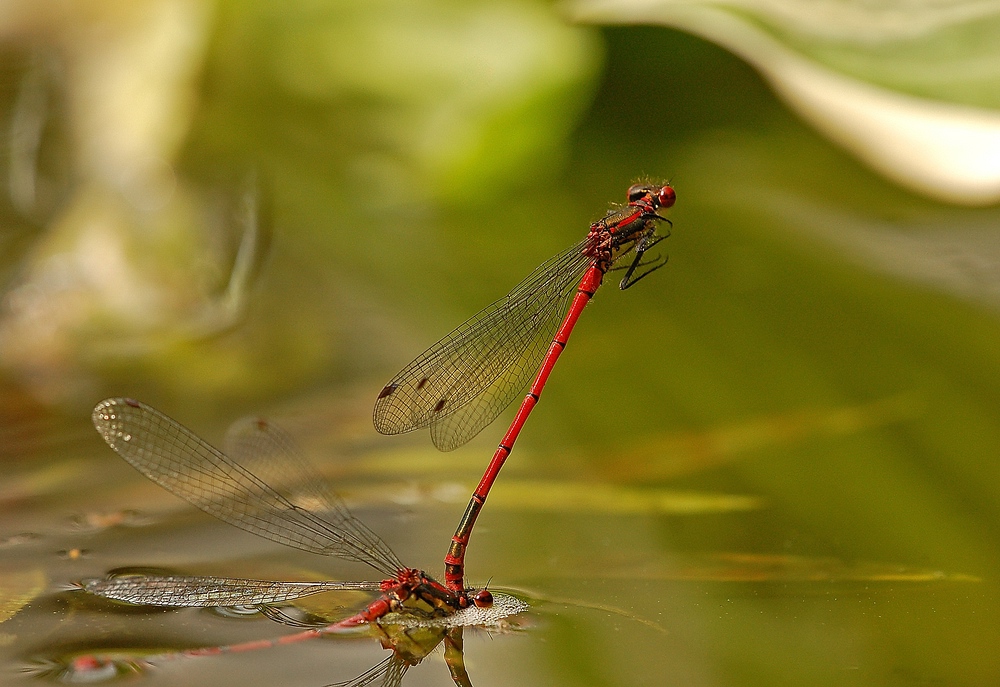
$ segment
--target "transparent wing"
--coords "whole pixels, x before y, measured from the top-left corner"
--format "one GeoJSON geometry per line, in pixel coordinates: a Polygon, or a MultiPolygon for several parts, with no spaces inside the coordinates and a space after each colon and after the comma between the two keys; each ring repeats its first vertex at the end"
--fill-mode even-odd
{"type": "MultiPolygon", "coordinates": [[[[264,419],[251,417],[236,421],[229,429],[225,438],[226,455],[231,456],[250,473],[296,506],[322,517],[323,521],[346,534],[350,542],[365,553],[389,563],[393,569],[381,571],[391,575],[404,566],[381,538],[350,513],[343,501],[328,489],[324,480],[319,476],[288,433],[264,419]]],[[[366,559],[361,562],[373,563],[366,559]]]]}
{"type": "MultiPolygon", "coordinates": [[[[281,493],[230,457],[216,449],[175,421],[149,406],[131,399],[114,398],[103,401],[96,406],[92,416],[96,428],[111,448],[148,478],[199,508],[223,521],[273,541],[303,550],[366,563],[387,576],[392,576],[404,566],[381,539],[317,485],[306,490],[320,494],[321,504],[299,503],[281,493]],[[324,510],[323,517],[315,511],[324,510]]],[[[229,443],[258,461],[266,456],[289,465],[289,470],[300,473],[306,470],[304,461],[286,434],[267,422],[256,420],[238,426],[229,443]]],[[[315,485],[321,484],[318,478],[310,481],[315,485]]]]}
{"type": "Polygon", "coordinates": [[[376,429],[383,434],[396,434],[430,426],[433,443],[443,451],[453,450],[467,442],[495,419],[521,392],[537,369],[575,292],[575,287],[592,260],[583,254],[588,242],[584,240],[543,263],[507,295],[476,314],[414,360],[386,385],[375,403],[374,422],[376,429]]]}
{"type": "Polygon", "coordinates": [[[368,591],[379,591],[379,582],[285,582],[201,576],[165,576],[127,575],[102,579],[86,580],[81,585],[84,590],[102,597],[135,604],[180,607],[252,606],[264,604],[283,602],[323,592],[351,590],[368,591]]]}

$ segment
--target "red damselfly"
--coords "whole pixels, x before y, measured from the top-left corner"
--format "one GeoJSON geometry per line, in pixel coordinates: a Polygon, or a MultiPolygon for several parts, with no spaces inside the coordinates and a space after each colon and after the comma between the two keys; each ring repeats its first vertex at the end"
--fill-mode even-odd
{"type": "Polygon", "coordinates": [[[656,223],[670,221],[656,213],[659,208],[670,208],[676,200],[675,190],[669,185],[640,183],[628,188],[626,205],[612,208],[604,217],[592,224],[586,238],[541,265],[507,295],[476,314],[414,360],[384,386],[374,406],[374,425],[382,434],[396,434],[429,426],[433,442],[440,450],[452,450],[467,442],[495,419],[514,400],[534,373],[534,380],[470,502],[447,554],[445,579],[449,588],[458,592],[464,588],[464,557],[471,531],[491,487],[535,404],[584,307],[600,286],[604,276],[622,257],[633,255],[619,286],[625,290],[666,263],[666,257],[643,261],[646,252],[670,234],[657,235],[656,223]]]}
{"type": "MultiPolygon", "coordinates": [[[[248,419],[235,424],[226,438],[226,453],[218,450],[175,421],[147,405],[131,399],[118,398],[102,401],[93,412],[94,425],[112,449],[151,480],[218,519],[263,537],[297,549],[366,563],[388,577],[381,582],[284,582],[217,577],[128,575],[84,581],[83,589],[103,597],[142,605],[219,607],[251,605],[275,620],[304,626],[272,606],[309,595],[336,590],[380,591],[380,596],[361,611],[338,622],[278,639],[275,643],[288,643],[377,621],[388,614],[401,612],[421,622],[435,620],[438,625],[449,627],[482,622],[495,601],[488,589],[451,590],[421,571],[404,566],[390,548],[316,478],[289,435],[263,419],[248,419]],[[254,472],[267,471],[296,488],[282,491],[254,472]]],[[[525,609],[524,604],[504,594],[504,608],[495,608],[496,619],[525,609]]],[[[206,650],[208,654],[259,648],[260,642],[206,650]]]]}
{"type": "MultiPolygon", "coordinates": [[[[352,680],[330,684],[326,687],[366,687],[377,684],[381,687],[398,687],[409,668],[419,664],[437,647],[443,644],[444,659],[453,680],[460,687],[472,687],[464,660],[464,630],[466,626],[487,626],[491,633],[502,629],[495,606],[484,610],[474,606],[442,619],[421,619],[408,615],[399,615],[394,623],[385,621],[393,616],[387,616],[382,622],[371,626],[382,647],[392,651],[391,655],[352,680]]],[[[120,648],[107,651],[74,653],[68,656],[36,658],[26,672],[64,682],[94,683],[143,672],[169,661],[252,651],[296,643],[324,635],[323,629],[314,629],[270,640],[252,641],[226,646],[206,647],[154,654],[120,648]]],[[[503,597],[516,600],[501,594],[500,604],[504,603],[503,597]]]]}

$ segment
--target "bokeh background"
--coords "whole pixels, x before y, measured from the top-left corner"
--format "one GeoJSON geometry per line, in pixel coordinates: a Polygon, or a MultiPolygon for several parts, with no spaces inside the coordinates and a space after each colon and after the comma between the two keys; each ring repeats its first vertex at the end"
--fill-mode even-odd
{"type": "MultiPolygon", "coordinates": [[[[100,674],[73,658],[112,648],[126,656],[282,634],[270,620],[117,608],[66,589],[69,582],[124,566],[270,578],[372,576],[359,566],[284,550],[219,524],[142,479],[110,452],[88,424],[91,407],[106,395],[139,397],[217,443],[230,422],[249,413],[272,416],[295,435],[339,493],[408,562],[437,574],[451,533],[505,423],[502,419],[458,452],[438,454],[423,434],[385,439],[371,428],[370,405],[386,380],[418,353],[582,234],[637,178],[668,179],[678,191],[669,266],[625,293],[607,286],[587,309],[480,520],[468,558],[470,581],[513,590],[534,606],[513,634],[468,633],[465,658],[476,685],[989,685],[1000,681],[1000,460],[1000,9],[977,2],[772,2],[347,0],[107,0],[73,4],[40,0],[0,5],[0,630],[3,682],[116,679],[132,668],[100,674]]],[[[245,655],[181,661],[140,673],[149,684],[324,684],[353,677],[383,656],[377,642],[333,640],[245,655]]],[[[409,673],[407,685],[451,683],[439,656],[409,673]]]]}

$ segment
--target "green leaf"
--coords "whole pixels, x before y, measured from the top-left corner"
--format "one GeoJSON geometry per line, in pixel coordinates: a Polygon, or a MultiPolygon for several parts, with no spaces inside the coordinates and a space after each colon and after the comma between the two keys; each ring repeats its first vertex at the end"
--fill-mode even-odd
{"type": "Polygon", "coordinates": [[[574,19],[593,22],[661,24],[690,32],[727,48],[753,65],[792,109],[823,133],[895,182],[938,199],[965,204],[989,204],[1000,200],[1000,5],[968,1],[945,3],[855,3],[843,1],[810,2],[779,0],[759,4],[678,2],[671,0],[578,0],[570,5],[574,19]]]}

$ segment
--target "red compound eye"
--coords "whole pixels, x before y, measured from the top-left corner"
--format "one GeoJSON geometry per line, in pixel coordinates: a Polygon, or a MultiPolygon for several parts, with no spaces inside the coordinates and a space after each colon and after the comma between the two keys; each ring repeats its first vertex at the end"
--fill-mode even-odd
{"type": "Polygon", "coordinates": [[[661,208],[670,208],[676,202],[676,194],[674,190],[671,186],[664,186],[659,190],[658,197],[658,203],[661,208]]]}
{"type": "Polygon", "coordinates": [[[473,598],[473,602],[477,608],[487,608],[493,605],[493,595],[488,590],[484,589],[476,593],[473,598]]]}

